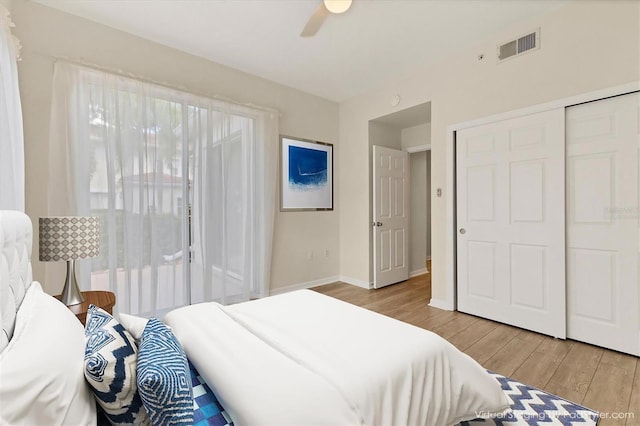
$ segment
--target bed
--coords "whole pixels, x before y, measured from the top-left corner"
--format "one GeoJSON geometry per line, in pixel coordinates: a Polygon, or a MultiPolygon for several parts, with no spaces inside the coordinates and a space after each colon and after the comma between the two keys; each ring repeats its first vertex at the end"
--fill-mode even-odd
{"type": "MultiPolygon", "coordinates": [[[[197,376],[219,401],[235,425],[452,425],[484,414],[501,413],[508,408],[509,401],[495,380],[472,359],[435,334],[309,290],[303,290],[226,307],[213,302],[193,305],[172,311],[160,323],[121,316],[122,326],[140,346],[138,363],[142,363],[143,344],[138,339],[153,323],[169,330],[188,359],[192,378],[197,376]]],[[[32,280],[29,260],[31,251],[31,222],[23,213],[1,211],[0,230],[3,339],[0,346],[0,423],[5,424],[96,424],[95,393],[85,379],[89,339],[73,314],[56,300],[42,292],[40,285],[32,280]]],[[[203,394],[189,386],[189,398],[203,394]]],[[[169,424],[146,420],[147,424],[169,424]]],[[[132,366],[140,374],[141,366],[132,366]]]]}

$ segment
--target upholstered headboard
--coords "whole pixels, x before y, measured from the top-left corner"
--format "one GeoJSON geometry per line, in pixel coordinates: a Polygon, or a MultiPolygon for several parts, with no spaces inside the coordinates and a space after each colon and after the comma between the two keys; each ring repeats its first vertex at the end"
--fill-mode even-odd
{"type": "Polygon", "coordinates": [[[4,349],[12,338],[15,326],[16,314],[21,304],[27,289],[32,284],[31,254],[32,250],[32,222],[26,214],[16,211],[0,211],[0,317],[2,332],[0,336],[0,352],[4,349]]]}

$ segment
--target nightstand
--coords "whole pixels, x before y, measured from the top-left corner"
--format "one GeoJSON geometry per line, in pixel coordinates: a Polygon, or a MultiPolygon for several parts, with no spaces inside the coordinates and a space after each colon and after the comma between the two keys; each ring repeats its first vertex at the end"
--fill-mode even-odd
{"type": "MultiPolygon", "coordinates": [[[[115,304],[115,295],[113,292],[105,291],[86,291],[81,293],[85,300],[82,304],[67,306],[77,317],[84,326],[85,324],[86,316],[90,303],[104,310],[110,314],[112,314],[112,309],[115,304]]],[[[60,299],[62,295],[57,295],[56,298],[60,299]]]]}

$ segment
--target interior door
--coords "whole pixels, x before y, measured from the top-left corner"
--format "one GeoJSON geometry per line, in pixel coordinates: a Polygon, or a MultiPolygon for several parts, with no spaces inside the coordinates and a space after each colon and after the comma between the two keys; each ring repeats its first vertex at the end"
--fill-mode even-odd
{"type": "Polygon", "coordinates": [[[456,137],[457,233],[457,303],[460,311],[561,338],[566,336],[565,285],[565,265],[564,112],[564,108],[492,123],[458,131],[456,137]]]}
{"type": "Polygon", "coordinates": [[[638,172],[640,141],[640,94],[634,93],[567,108],[567,189],[568,193],[567,220],[568,337],[640,356],[640,338],[638,333],[639,289],[638,261],[639,251],[639,191],[638,172]]]}
{"type": "Polygon", "coordinates": [[[408,250],[409,226],[409,157],[407,152],[373,145],[373,233],[374,249],[374,289],[409,279],[408,250]]]}

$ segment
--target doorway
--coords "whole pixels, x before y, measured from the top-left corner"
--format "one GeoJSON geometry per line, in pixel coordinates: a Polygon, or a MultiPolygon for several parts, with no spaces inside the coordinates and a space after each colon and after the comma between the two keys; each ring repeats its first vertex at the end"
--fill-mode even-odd
{"type": "MultiPolygon", "coordinates": [[[[428,273],[427,264],[431,255],[431,189],[431,103],[427,102],[369,121],[369,164],[373,166],[373,146],[382,147],[403,152],[408,156],[409,173],[408,208],[409,222],[407,231],[408,239],[407,249],[402,251],[400,264],[405,263],[407,270],[405,276],[394,282],[403,281],[410,277],[428,273]]],[[[374,288],[395,283],[377,279],[376,263],[383,264],[376,261],[376,231],[374,207],[374,188],[373,167],[370,167],[369,180],[370,217],[371,229],[369,250],[370,258],[370,280],[374,288]]]]}

